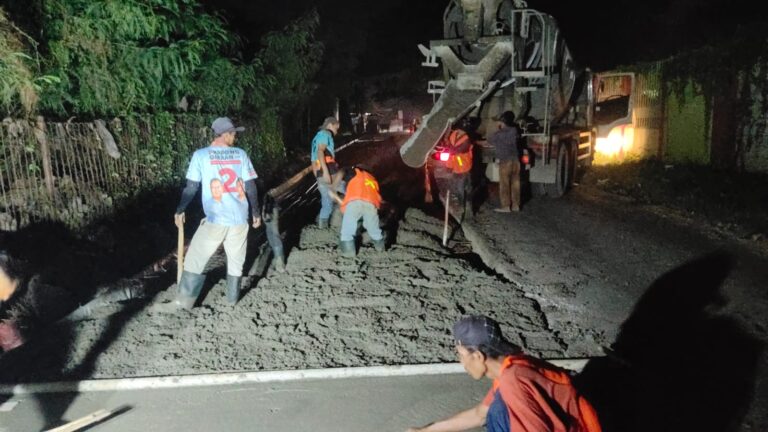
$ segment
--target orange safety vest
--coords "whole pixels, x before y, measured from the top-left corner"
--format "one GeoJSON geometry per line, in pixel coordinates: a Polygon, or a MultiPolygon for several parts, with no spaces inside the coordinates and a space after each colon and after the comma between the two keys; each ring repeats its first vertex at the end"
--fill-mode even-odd
{"type": "MultiPolygon", "coordinates": [[[[572,387],[570,375],[564,371],[554,368],[546,362],[525,357],[519,356],[509,356],[504,359],[502,366],[502,371],[511,367],[517,365],[536,370],[547,379],[555,383],[565,385],[572,387]]],[[[595,410],[588,400],[581,395],[577,395],[577,401],[579,413],[578,419],[580,428],[578,430],[585,432],[601,432],[602,430],[595,410]]],[[[499,386],[499,381],[494,379],[491,391],[495,393],[499,386]]]]}
{"type": "MultiPolygon", "coordinates": [[[[326,166],[328,166],[330,175],[336,173],[335,166],[336,162],[333,156],[325,155],[326,166]]],[[[314,170],[316,177],[320,177],[322,174],[322,165],[320,159],[316,159],[314,162],[314,170]]]]}
{"type": "MultiPolygon", "coordinates": [[[[462,174],[470,171],[472,166],[472,145],[469,146],[468,152],[453,154],[447,163],[447,167],[457,174],[462,174]]],[[[462,130],[457,129],[450,132],[447,140],[450,147],[455,148],[462,145],[470,139],[469,135],[462,130]]]]}
{"type": "Polygon", "coordinates": [[[348,183],[346,189],[346,193],[343,201],[341,207],[342,212],[344,212],[348,203],[354,200],[361,200],[369,202],[379,209],[381,202],[381,197],[379,191],[379,185],[375,178],[368,172],[355,168],[355,175],[348,183]]]}

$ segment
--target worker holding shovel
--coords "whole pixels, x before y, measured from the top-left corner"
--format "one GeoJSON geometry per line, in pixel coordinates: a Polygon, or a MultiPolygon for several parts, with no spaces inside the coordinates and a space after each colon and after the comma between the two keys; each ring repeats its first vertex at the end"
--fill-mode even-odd
{"type": "MultiPolygon", "coordinates": [[[[180,249],[183,253],[183,225],[185,221],[185,210],[202,185],[202,201],[205,217],[193,237],[183,265],[183,270],[178,283],[179,291],[171,310],[180,308],[191,309],[202,290],[205,278],[203,272],[208,261],[222,243],[227,257],[226,300],[234,305],[239,299],[242,274],[245,261],[249,224],[256,228],[261,225],[261,219],[256,182],[257,176],[252,163],[244,150],[233,146],[237,132],[243,131],[244,127],[235,127],[229,118],[223,117],[215,120],[211,125],[215,138],[209,146],[198,150],[193,154],[186,176],[187,184],[183,191],[174,219],[180,231],[180,249]]],[[[179,260],[181,265],[182,253],[179,260]]]]}

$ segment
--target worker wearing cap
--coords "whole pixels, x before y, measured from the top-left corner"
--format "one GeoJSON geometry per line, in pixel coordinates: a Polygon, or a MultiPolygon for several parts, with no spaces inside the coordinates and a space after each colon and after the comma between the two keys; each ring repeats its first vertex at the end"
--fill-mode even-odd
{"type": "Polygon", "coordinates": [[[463,412],[421,428],[410,428],[408,432],[451,431],[462,431],[484,426],[490,432],[597,432],[601,430],[594,410],[587,400],[577,393],[567,372],[542,360],[525,355],[519,347],[504,338],[497,322],[485,316],[465,316],[455,323],[453,331],[458,356],[467,373],[475,379],[488,378],[493,380],[493,385],[481,403],[463,412]]]}
{"type": "Polygon", "coordinates": [[[498,129],[487,141],[494,147],[495,157],[498,161],[499,173],[499,194],[500,206],[493,211],[504,213],[520,211],[520,176],[521,166],[518,145],[519,140],[517,127],[515,123],[515,114],[511,111],[506,111],[494,119],[497,123],[498,129]]]}
{"type": "Polygon", "coordinates": [[[202,184],[202,203],[205,216],[193,237],[187,253],[176,299],[173,304],[178,308],[191,309],[202,289],[205,278],[203,272],[208,261],[222,243],[227,259],[226,300],[233,305],[239,300],[241,282],[246,253],[249,224],[256,228],[261,225],[261,220],[256,182],[257,175],[251,161],[245,151],[233,146],[237,132],[243,131],[244,127],[235,127],[230,118],[220,117],[212,123],[214,138],[209,146],[194,152],[186,174],[187,183],[176,211],[175,222],[182,229],[185,218],[185,210],[202,184]]]}
{"type": "MultiPolygon", "coordinates": [[[[334,117],[327,117],[314,137],[311,144],[311,151],[312,169],[317,179],[318,191],[320,195],[321,208],[317,219],[318,227],[322,229],[328,228],[330,218],[334,208],[334,202],[328,193],[331,189],[332,177],[338,170],[338,165],[335,160],[335,150],[333,137],[337,134],[340,126],[339,120],[334,117]]],[[[343,190],[343,185],[338,186],[343,190]]]]}
{"type": "Polygon", "coordinates": [[[333,189],[329,191],[329,195],[340,205],[343,216],[340,237],[340,249],[342,256],[353,258],[356,254],[355,239],[358,227],[358,222],[362,219],[364,227],[373,242],[375,249],[381,252],[385,250],[386,240],[379,224],[378,210],[382,201],[378,182],[371,173],[369,169],[358,165],[353,167],[347,167],[339,171],[334,177],[334,187],[342,182],[346,182],[346,189],[343,201],[333,189]]]}

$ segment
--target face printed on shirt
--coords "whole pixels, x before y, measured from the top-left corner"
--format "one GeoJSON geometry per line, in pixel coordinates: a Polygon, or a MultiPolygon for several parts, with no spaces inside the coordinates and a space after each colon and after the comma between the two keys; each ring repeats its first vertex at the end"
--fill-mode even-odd
{"type": "Polygon", "coordinates": [[[210,187],[211,191],[211,195],[214,201],[218,202],[222,202],[223,190],[223,185],[221,180],[215,178],[211,180],[210,187]]]}
{"type": "Polygon", "coordinates": [[[238,198],[240,201],[244,201],[246,199],[246,195],[245,191],[244,182],[242,178],[238,178],[236,182],[237,188],[237,192],[238,198]]]}

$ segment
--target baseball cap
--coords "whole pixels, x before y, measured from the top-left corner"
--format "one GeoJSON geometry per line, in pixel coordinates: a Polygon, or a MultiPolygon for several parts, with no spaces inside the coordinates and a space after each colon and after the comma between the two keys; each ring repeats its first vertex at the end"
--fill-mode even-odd
{"type": "Polygon", "coordinates": [[[482,346],[492,352],[485,353],[491,355],[497,354],[502,355],[521,352],[521,348],[505,339],[497,322],[487,316],[477,315],[461,317],[453,326],[453,332],[454,338],[458,344],[466,347],[477,348],[482,346]]]}
{"type": "Polygon", "coordinates": [[[246,129],[243,127],[235,127],[232,121],[227,117],[219,117],[214,120],[211,127],[215,135],[218,136],[228,132],[241,132],[246,129]]]}
{"type": "Polygon", "coordinates": [[[510,126],[514,125],[515,117],[515,116],[514,112],[510,111],[505,111],[499,115],[495,117],[493,117],[493,120],[503,122],[505,125],[510,126]]]}

